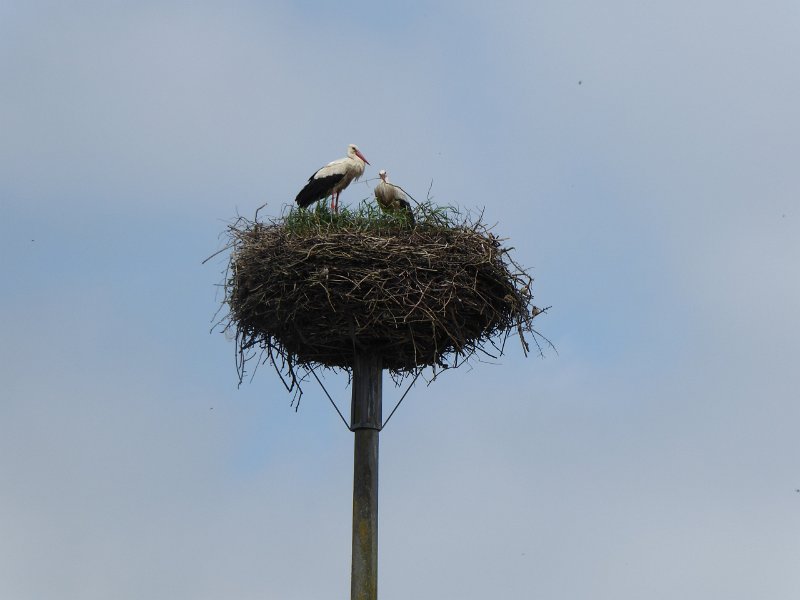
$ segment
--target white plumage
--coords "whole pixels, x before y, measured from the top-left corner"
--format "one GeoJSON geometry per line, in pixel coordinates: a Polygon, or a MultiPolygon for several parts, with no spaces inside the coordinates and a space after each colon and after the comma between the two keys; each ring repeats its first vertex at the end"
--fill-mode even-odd
{"type": "Polygon", "coordinates": [[[380,170],[379,175],[381,180],[376,186],[374,192],[377,203],[384,212],[393,213],[403,213],[410,224],[414,225],[414,218],[412,209],[406,195],[400,187],[389,182],[386,170],[380,170]]]}
{"type": "Polygon", "coordinates": [[[365,169],[365,165],[369,163],[355,144],[349,144],[347,151],[347,157],[333,161],[318,170],[309,178],[308,182],[298,194],[295,200],[300,207],[305,208],[317,201],[331,196],[331,210],[338,213],[338,200],[340,192],[348,186],[351,182],[360,178],[365,169]]]}

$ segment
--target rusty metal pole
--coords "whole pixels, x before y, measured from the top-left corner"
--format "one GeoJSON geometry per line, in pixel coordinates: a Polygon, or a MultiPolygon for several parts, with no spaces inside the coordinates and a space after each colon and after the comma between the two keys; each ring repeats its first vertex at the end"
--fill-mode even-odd
{"type": "Polygon", "coordinates": [[[354,357],[352,387],[351,422],[350,428],[355,434],[354,454],[353,521],[352,546],[351,600],[377,600],[378,516],[378,449],[379,432],[382,425],[382,361],[380,355],[357,352],[354,357]]]}

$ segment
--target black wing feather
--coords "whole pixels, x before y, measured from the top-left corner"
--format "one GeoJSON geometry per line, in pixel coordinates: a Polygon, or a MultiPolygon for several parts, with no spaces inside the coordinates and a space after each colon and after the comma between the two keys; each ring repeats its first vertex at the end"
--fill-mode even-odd
{"type": "Polygon", "coordinates": [[[413,226],[415,223],[415,221],[412,208],[410,204],[407,200],[403,199],[399,199],[400,204],[402,208],[402,210],[406,215],[406,219],[408,220],[409,224],[413,226]]]}
{"type": "Polygon", "coordinates": [[[316,173],[309,178],[308,182],[298,194],[295,200],[298,205],[302,208],[306,208],[315,202],[331,195],[334,186],[344,178],[344,174],[336,174],[323,177],[315,178],[316,173]]]}

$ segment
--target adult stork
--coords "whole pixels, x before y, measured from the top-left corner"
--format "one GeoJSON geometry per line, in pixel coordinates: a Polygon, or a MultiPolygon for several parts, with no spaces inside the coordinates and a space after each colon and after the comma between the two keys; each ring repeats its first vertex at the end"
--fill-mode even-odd
{"type": "Polygon", "coordinates": [[[402,213],[411,225],[414,225],[414,218],[411,206],[405,194],[400,187],[389,182],[386,170],[380,170],[379,175],[381,180],[376,186],[374,190],[376,200],[381,209],[385,212],[392,213],[402,213]]]}
{"type": "Polygon", "coordinates": [[[347,157],[335,160],[318,170],[309,178],[308,182],[298,194],[295,201],[301,208],[305,208],[317,201],[331,196],[331,208],[332,212],[338,212],[338,200],[340,192],[348,186],[353,180],[357,180],[364,173],[365,165],[369,163],[355,144],[350,144],[347,149],[347,157]]]}

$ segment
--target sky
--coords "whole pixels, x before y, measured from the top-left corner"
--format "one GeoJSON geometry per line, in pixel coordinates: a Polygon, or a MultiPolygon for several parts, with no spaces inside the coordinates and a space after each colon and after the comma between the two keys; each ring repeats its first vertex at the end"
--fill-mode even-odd
{"type": "MultiPolygon", "coordinates": [[[[225,245],[220,235],[235,215],[281,215],[312,172],[357,143],[371,164],[364,178],[341,194],[345,206],[369,197],[379,168],[417,198],[481,210],[535,279],[536,304],[553,307],[536,324],[558,350],[525,356],[513,338],[501,360],[471,364],[413,389],[380,437],[380,598],[746,599],[795,597],[800,589],[800,402],[800,197],[800,70],[800,5],[793,1],[405,2],[392,7],[363,2],[7,1],[0,3],[0,492],[0,597],[11,600],[76,599],[228,600],[345,598],[349,592],[353,440],[319,388],[307,384],[298,411],[268,365],[238,387],[233,342],[212,330],[227,255],[201,262],[225,245]]],[[[345,412],[349,398],[345,375],[330,373],[324,382],[345,412]]],[[[384,405],[391,406],[403,392],[385,378],[384,405]]]]}

